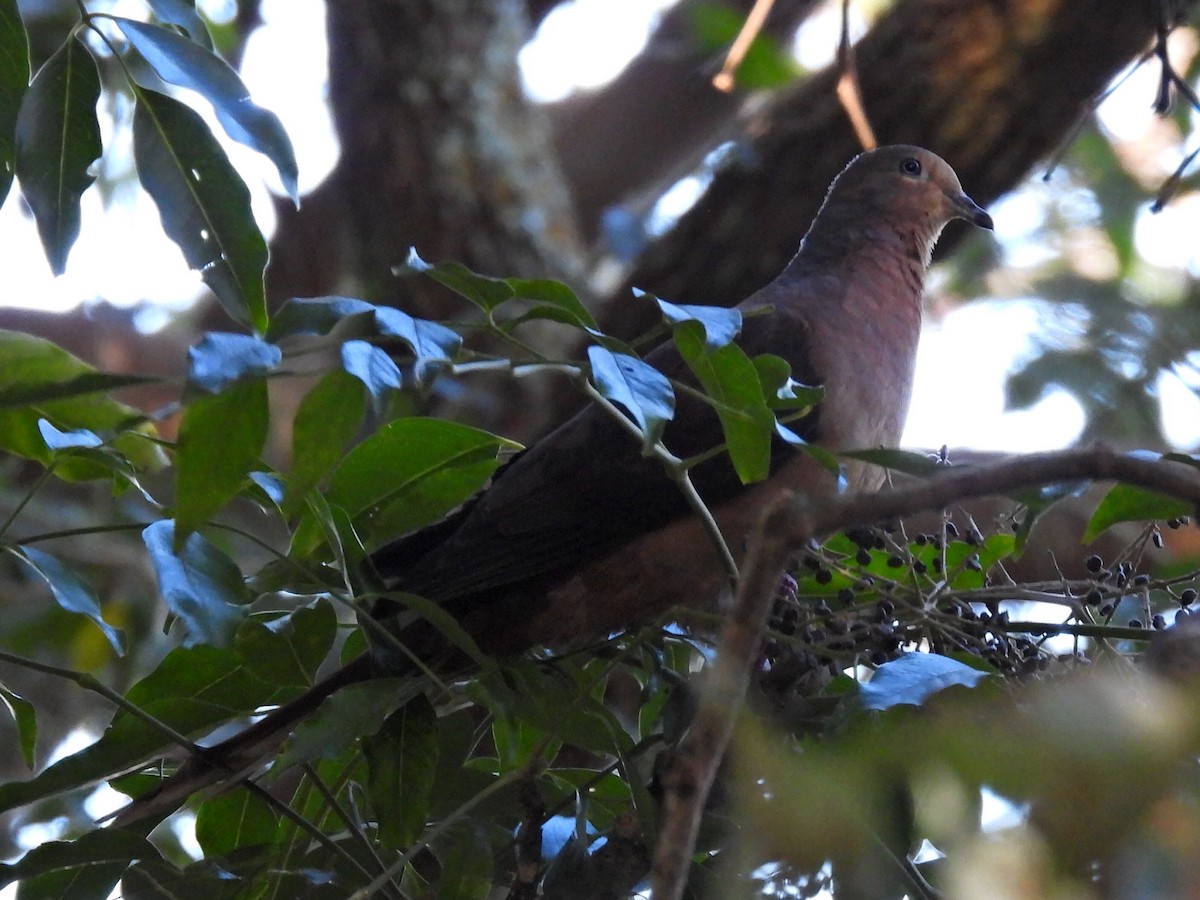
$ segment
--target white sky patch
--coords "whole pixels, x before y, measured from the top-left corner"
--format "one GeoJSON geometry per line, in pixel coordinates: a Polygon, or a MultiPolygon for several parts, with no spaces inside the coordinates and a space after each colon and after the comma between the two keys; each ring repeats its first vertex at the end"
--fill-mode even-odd
{"type": "MultiPolygon", "coordinates": [[[[842,6],[840,2],[827,2],[806,18],[798,30],[793,43],[793,55],[802,67],[809,71],[817,71],[833,63],[836,57],[841,34],[842,6]]],[[[856,42],[867,32],[867,23],[861,12],[858,4],[851,4],[849,12],[850,42],[856,42]]]]}

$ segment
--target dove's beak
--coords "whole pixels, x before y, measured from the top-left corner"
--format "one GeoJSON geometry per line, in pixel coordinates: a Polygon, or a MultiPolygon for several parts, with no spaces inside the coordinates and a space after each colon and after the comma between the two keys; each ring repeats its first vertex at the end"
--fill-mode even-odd
{"type": "Polygon", "coordinates": [[[976,226],[992,230],[994,226],[991,216],[968,196],[964,193],[950,198],[951,203],[957,215],[976,226]]]}

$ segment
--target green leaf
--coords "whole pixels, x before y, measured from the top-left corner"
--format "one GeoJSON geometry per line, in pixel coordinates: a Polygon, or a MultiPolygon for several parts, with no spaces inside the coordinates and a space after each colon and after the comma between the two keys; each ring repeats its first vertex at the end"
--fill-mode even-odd
{"type": "MultiPolygon", "coordinates": [[[[155,671],[129,689],[126,700],[184,734],[195,737],[224,722],[268,704],[280,703],[295,693],[258,680],[249,671],[237,653],[203,644],[172,650],[155,671]]],[[[171,744],[170,738],[153,726],[121,709],[99,740],[75,754],[61,759],[29,781],[0,783],[0,812],[129,771],[171,744]]]]}
{"type": "Polygon", "coordinates": [[[188,377],[189,385],[208,393],[215,394],[242,378],[267,374],[276,368],[282,360],[282,351],[276,346],[249,335],[208,332],[188,351],[189,369],[188,377]]]}
{"type": "Polygon", "coordinates": [[[57,603],[67,611],[87,617],[101,629],[117,654],[123,656],[127,647],[124,633],[104,621],[99,601],[93,591],[78,575],[52,555],[33,547],[18,546],[10,549],[14,556],[20,559],[47,582],[57,603]]]}
{"type": "Polygon", "coordinates": [[[330,601],[322,599],[310,606],[302,607],[291,614],[265,624],[252,618],[243,622],[236,635],[234,646],[242,656],[251,672],[265,682],[303,690],[315,684],[317,671],[332,647],[337,631],[337,618],[330,601]]]}
{"type": "Polygon", "coordinates": [[[35,763],[35,754],[37,731],[36,710],[32,703],[0,682],[0,701],[8,710],[12,718],[17,734],[19,748],[25,765],[32,769],[35,763]]]}
{"type": "Polygon", "coordinates": [[[551,279],[528,279],[510,278],[505,281],[513,292],[515,298],[534,301],[533,307],[518,318],[517,323],[533,319],[545,319],[561,322],[585,329],[597,329],[597,323],[572,289],[567,285],[551,279]]]}
{"type": "Polygon", "coordinates": [[[350,685],[322,703],[315,713],[297,727],[278,762],[280,769],[303,762],[335,758],[357,738],[377,732],[386,718],[417,695],[423,688],[421,680],[413,678],[383,678],[350,685]]]}
{"type": "Polygon", "coordinates": [[[180,541],[214,515],[238,492],[250,471],[257,466],[267,435],[269,416],[266,382],[263,378],[242,379],[221,394],[200,396],[187,406],[181,422],[176,457],[176,540],[180,541]]]}
{"type": "Polygon", "coordinates": [[[18,895],[23,900],[45,899],[50,900],[104,900],[110,895],[121,875],[133,859],[161,860],[160,854],[143,836],[121,829],[94,829],[73,840],[47,842],[31,850],[17,863],[0,867],[0,883],[21,882],[18,895]]]}
{"type": "Polygon", "coordinates": [[[755,365],[739,346],[729,343],[713,351],[707,347],[701,322],[686,321],[674,328],[674,340],[682,356],[712,401],[721,422],[729,454],[740,479],[747,484],[765,479],[770,472],[771,447],[776,425],[775,415],[767,404],[755,365]]]}
{"type": "Polygon", "coordinates": [[[910,652],[880,666],[867,684],[861,686],[859,694],[866,709],[884,710],[897,705],[921,705],[932,695],[948,687],[955,686],[974,687],[986,677],[986,673],[944,656],[932,653],[910,652]]]}
{"type": "Polygon", "coordinates": [[[858,460],[919,477],[931,476],[949,470],[944,466],[939,464],[931,455],[896,449],[873,449],[871,450],[858,450],[839,454],[841,457],[858,460]]]}
{"type": "Polygon", "coordinates": [[[131,43],[164,81],[196,91],[212,104],[218,120],[231,138],[266,156],[275,165],[288,196],[298,205],[297,163],[291,143],[278,117],[273,113],[253,103],[243,82],[236,72],[214,53],[168,29],[119,17],[112,18],[131,43]]]}
{"type": "Polygon", "coordinates": [[[441,900],[483,900],[488,894],[492,886],[493,868],[493,851],[486,832],[480,824],[467,820],[453,826],[438,836],[430,848],[441,864],[441,875],[436,884],[435,895],[441,900]]]}
{"type": "Polygon", "coordinates": [[[19,110],[28,87],[30,71],[28,40],[21,20],[17,0],[0,0],[0,206],[8,195],[13,180],[16,154],[15,134],[19,110]]]}
{"type": "Polygon", "coordinates": [[[63,274],[69,252],[78,235],[80,227],[80,197],[95,179],[87,170],[102,152],[96,106],[101,90],[97,65],[83,43],[72,37],[41,67],[22,100],[16,126],[15,172],[35,219],[47,258],[55,275],[63,274]]]}
{"type": "Polygon", "coordinates": [[[656,369],[638,358],[622,353],[616,353],[597,344],[588,347],[588,355],[591,366],[591,379],[599,393],[607,399],[621,406],[640,429],[643,436],[643,447],[648,448],[660,440],[667,422],[675,415],[675,395],[669,380],[656,369]]]}
{"type": "Polygon", "coordinates": [[[142,535],[155,569],[161,594],[169,609],[184,622],[188,632],[187,645],[201,642],[220,647],[230,646],[238,628],[246,617],[244,606],[251,598],[236,563],[198,533],[189,534],[177,549],[176,525],[167,519],[153,523],[143,530],[142,535]]]}
{"type": "Polygon", "coordinates": [[[212,40],[207,27],[202,19],[196,12],[193,0],[146,0],[149,6],[160,21],[180,28],[196,43],[210,51],[213,47],[212,40]]]}
{"type": "Polygon", "coordinates": [[[267,801],[242,786],[205,800],[198,809],[195,824],[196,838],[207,857],[222,857],[244,848],[274,844],[280,836],[279,818],[267,801]]]}
{"type": "Polygon", "coordinates": [[[361,381],[344,371],[336,370],[328,373],[310,390],[301,403],[293,424],[292,467],[287,479],[282,511],[290,518],[303,509],[306,495],[324,478],[343,457],[344,449],[358,432],[366,409],[366,396],[361,381]]]}
{"type": "MultiPolygon", "coordinates": [[[[263,276],[268,257],[266,243],[252,216],[248,189],[199,115],[180,102],[151,90],[137,89],[133,128],[134,152],[139,177],[158,208],[166,234],[180,247],[189,266],[199,271],[228,314],[262,333],[268,325],[263,276]]],[[[188,41],[177,38],[184,46],[196,47],[188,41]]]]}
{"type": "Polygon", "coordinates": [[[336,296],[313,298],[294,298],[287,300],[272,318],[266,337],[269,341],[277,342],[287,337],[303,335],[326,335],[349,320],[354,320],[356,326],[351,328],[348,336],[355,337],[371,336],[379,333],[374,318],[379,307],[360,299],[336,296]]]}
{"type": "MultiPolygon", "coordinates": [[[[98,392],[150,379],[132,379],[100,373],[47,340],[22,333],[0,330],[0,447],[21,456],[48,464],[54,456],[43,436],[39,422],[45,418],[61,431],[85,429],[102,433],[122,430],[135,425],[144,432],[153,433],[153,426],[145,422],[138,410],[102,396],[94,396],[98,392]]],[[[162,453],[153,443],[135,432],[119,435],[111,444],[139,469],[158,467],[162,461],[162,453]]],[[[69,479],[92,478],[105,474],[90,463],[62,461],[55,470],[58,476],[69,479]]]]}
{"type": "Polygon", "coordinates": [[[393,420],[354,448],[333,472],[326,496],[329,504],[345,509],[369,546],[376,546],[424,524],[436,521],[480,489],[499,464],[500,450],[519,449],[519,445],[480,430],[450,422],[418,417],[393,420]]]}
{"type": "Polygon", "coordinates": [[[415,841],[425,827],[439,750],[436,712],[424,694],[414,698],[388,717],[379,731],[363,740],[362,746],[368,769],[368,791],[377,817],[380,842],[392,849],[404,848],[415,841]]]}
{"type": "Polygon", "coordinates": [[[409,255],[403,268],[409,271],[425,274],[484,310],[489,312],[514,296],[514,290],[506,281],[479,275],[457,262],[447,262],[434,265],[426,262],[419,256],[414,248],[410,248],[409,255]]]}
{"type": "MultiPolygon", "coordinates": [[[[676,305],[648,294],[659,307],[667,323],[674,326],[690,321],[698,322],[703,328],[705,336],[705,345],[707,350],[714,351],[730,343],[740,332],[742,325],[742,315],[737,309],[721,307],[696,305],[676,305]]],[[[635,295],[642,295],[641,291],[635,291],[635,295]]]]}
{"type": "Polygon", "coordinates": [[[1121,522],[1132,521],[1144,522],[1157,519],[1164,520],[1190,515],[1193,511],[1189,504],[1177,498],[1126,484],[1117,484],[1106,493],[1092,515],[1082,540],[1085,544],[1092,541],[1109,528],[1121,522]]]}
{"type": "Polygon", "coordinates": [[[234,900],[245,897],[245,882],[233,876],[217,861],[202,860],[182,870],[164,862],[142,860],[130,867],[121,880],[121,900],[234,900]]]}

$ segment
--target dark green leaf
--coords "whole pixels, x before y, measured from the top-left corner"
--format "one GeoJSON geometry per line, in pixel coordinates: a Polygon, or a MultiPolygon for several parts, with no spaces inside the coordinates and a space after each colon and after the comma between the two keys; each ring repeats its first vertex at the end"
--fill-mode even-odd
{"type": "Polygon", "coordinates": [[[174,522],[165,520],[153,523],[143,530],[143,539],[151,557],[158,579],[160,592],[169,609],[184,622],[188,632],[187,645],[201,642],[220,647],[228,647],[246,615],[243,605],[250,599],[240,571],[230,558],[199,534],[189,534],[177,552],[174,522]]]}
{"type": "Polygon", "coordinates": [[[71,37],[39,70],[22,101],[17,121],[15,171],[35,219],[45,252],[53,273],[63,274],[69,252],[78,235],[80,226],[80,197],[95,179],[87,170],[102,152],[96,109],[101,90],[97,67],[91,55],[80,41],[71,37]]]}
{"type": "Polygon", "coordinates": [[[493,862],[493,851],[486,832],[478,823],[468,820],[454,826],[439,836],[430,847],[441,864],[441,876],[436,883],[436,896],[441,900],[483,900],[488,894],[492,886],[493,862]]]}
{"type": "Polygon", "coordinates": [[[1081,495],[1091,486],[1090,482],[1082,481],[1061,482],[1009,493],[1008,497],[1025,506],[1025,514],[1018,524],[1015,534],[1016,542],[1015,552],[1019,553],[1024,548],[1036,520],[1055,504],[1064,499],[1081,495]]]}
{"type": "Polygon", "coordinates": [[[208,332],[188,351],[189,369],[188,377],[190,385],[208,393],[216,394],[241,378],[268,374],[278,366],[282,358],[282,352],[278,347],[255,337],[239,334],[208,332]]]}
{"type": "Polygon", "coordinates": [[[654,298],[666,321],[672,325],[678,325],[688,321],[696,321],[703,327],[705,338],[705,348],[713,352],[731,342],[742,329],[742,315],[737,309],[711,306],[691,305],[676,305],[655,297],[654,298]]]}
{"type": "MultiPolygon", "coordinates": [[[[166,234],[179,245],[189,266],[199,271],[229,315],[263,333],[268,324],[262,275],[268,259],[266,244],[251,212],[249,191],[199,115],[180,102],[151,90],[137,89],[133,129],[135,158],[140,179],[158,208],[166,234]]],[[[184,45],[203,52],[185,39],[176,37],[184,45]]]]}
{"type": "Polygon", "coordinates": [[[417,838],[425,827],[439,750],[436,713],[424,694],[417,696],[387,718],[378,732],[363,739],[362,746],[368,769],[368,787],[372,805],[376,812],[381,844],[394,849],[406,847],[417,838]]]}
{"type": "Polygon", "coordinates": [[[369,336],[378,333],[374,320],[378,307],[363,300],[352,298],[334,296],[315,298],[293,298],[288,300],[272,318],[266,337],[274,343],[286,337],[301,335],[326,335],[348,318],[360,318],[372,324],[361,331],[356,331],[350,336],[369,336]]]}
{"type": "Polygon", "coordinates": [[[973,687],[986,677],[986,673],[941,655],[931,653],[907,652],[897,659],[880,666],[873,675],[870,682],[860,687],[860,698],[867,709],[884,710],[897,705],[922,705],[931,695],[954,685],[973,687]]]}
{"type": "Polygon", "coordinates": [[[28,852],[16,865],[0,867],[0,883],[20,882],[19,897],[24,900],[106,900],[129,863],[134,859],[161,860],[160,854],[143,836],[119,829],[94,829],[71,841],[57,841],[45,843],[28,852]]]}
{"type": "Polygon", "coordinates": [[[383,350],[365,341],[351,339],[343,344],[341,350],[341,359],[344,370],[356,378],[365,386],[379,409],[390,393],[402,387],[402,375],[398,366],[383,350]]]}
{"type": "Polygon", "coordinates": [[[267,435],[269,415],[266,383],[263,378],[242,379],[220,394],[200,396],[188,405],[182,418],[176,455],[176,500],[177,540],[181,540],[213,516],[238,492],[250,471],[257,466],[267,435]]]}
{"type": "Polygon", "coordinates": [[[386,718],[421,692],[423,686],[418,678],[384,678],[347,686],[324,702],[312,716],[296,728],[278,763],[280,768],[308,761],[334,758],[359,737],[377,732],[386,718]]]}
{"type": "Polygon", "coordinates": [[[601,395],[624,408],[642,432],[644,446],[648,448],[660,439],[666,424],[675,414],[675,396],[669,380],[654,368],[636,357],[614,352],[595,344],[588,348],[592,382],[601,395]]]}
{"type": "Polygon", "coordinates": [[[310,390],[301,403],[293,424],[292,467],[287,479],[283,510],[289,518],[303,509],[306,496],[333,468],[343,457],[345,448],[357,433],[366,409],[366,395],[361,381],[344,371],[335,370],[328,373],[310,390]]]}
{"type": "Polygon", "coordinates": [[[896,449],[874,449],[870,450],[859,450],[838,454],[845,458],[858,460],[919,477],[935,475],[948,469],[930,455],[896,449]]]}
{"type": "Polygon", "coordinates": [[[266,800],[241,786],[233,790],[205,800],[197,812],[195,826],[196,838],[207,857],[225,857],[238,849],[272,844],[278,839],[280,831],[278,817],[266,800]]]}
{"type": "Polygon", "coordinates": [[[1117,484],[1108,491],[1099,503],[1090,520],[1082,540],[1086,543],[1091,542],[1113,525],[1128,521],[1165,520],[1192,514],[1193,510],[1189,504],[1177,498],[1161,494],[1142,488],[1124,484],[1117,484]]]}
{"type": "Polygon", "coordinates": [[[413,272],[425,274],[486,311],[490,311],[514,296],[514,292],[511,286],[503,280],[479,275],[457,262],[447,262],[434,265],[426,262],[418,255],[415,248],[410,248],[409,255],[403,268],[413,272]]]}
{"type": "Polygon", "coordinates": [[[14,138],[19,110],[28,86],[30,71],[28,41],[20,16],[17,0],[0,0],[0,206],[4,202],[10,190],[14,173],[16,150],[14,138]]]}
{"type": "Polygon", "coordinates": [[[298,204],[297,166],[292,145],[278,117],[252,102],[248,91],[236,72],[214,53],[168,29],[115,16],[115,23],[164,81],[199,92],[213,105],[217,118],[230,137],[268,157],[275,166],[288,196],[298,204]]]}
{"type": "Polygon", "coordinates": [[[329,503],[345,510],[360,529],[369,547],[436,520],[478,491],[499,464],[498,454],[505,449],[519,449],[519,445],[480,430],[450,422],[421,418],[404,418],[389,423],[351,450],[333,473],[326,496],[329,503]]]}
{"type": "MultiPolygon", "coordinates": [[[[237,653],[203,644],[172,650],[156,670],[129,689],[126,700],[184,734],[194,737],[261,706],[286,700],[295,693],[263,682],[251,675],[237,653]]],[[[169,738],[157,728],[122,710],[97,742],[57,762],[29,781],[0,783],[0,812],[131,770],[172,743],[169,738]]]]}
{"type": "MultiPolygon", "coordinates": [[[[78,375],[50,381],[16,384],[7,383],[8,367],[0,364],[0,378],[6,379],[0,386],[0,409],[24,406],[106,392],[129,386],[161,382],[160,378],[153,376],[114,374],[87,370],[78,375]]],[[[122,406],[126,419],[135,417],[136,411],[129,407],[122,406]]],[[[74,360],[69,354],[46,342],[48,348],[74,360]]],[[[42,340],[29,335],[19,335],[32,343],[42,340]]],[[[105,398],[94,398],[93,403],[113,403],[105,398]]],[[[82,368],[88,368],[81,361],[75,360],[82,368]]]]}
{"type": "Polygon", "coordinates": [[[767,404],[755,365],[740,347],[731,343],[712,351],[705,342],[703,325],[698,322],[685,321],[674,328],[674,339],[679,351],[713,403],[721,422],[729,454],[740,479],[746,484],[764,480],[769,473],[772,441],[776,426],[775,415],[767,404]]]}
{"type": "Polygon", "coordinates": [[[244,621],[236,634],[235,647],[246,661],[248,669],[264,682],[299,689],[310,687],[316,680],[317,670],[332,648],[337,629],[337,619],[331,603],[320,599],[314,605],[300,608],[290,615],[265,624],[253,619],[244,621]]]}
{"type": "Polygon", "coordinates": [[[19,546],[10,549],[12,553],[24,562],[47,582],[57,603],[64,609],[91,619],[103,632],[117,654],[124,655],[126,647],[125,634],[104,621],[99,601],[93,591],[78,575],[52,555],[33,547],[19,546]]]}
{"type": "Polygon", "coordinates": [[[0,682],[0,701],[8,710],[12,718],[17,734],[18,743],[22,758],[26,766],[32,769],[35,763],[35,753],[37,734],[36,710],[32,703],[0,682]]]}
{"type": "Polygon", "coordinates": [[[140,861],[129,869],[121,880],[121,900],[235,900],[246,897],[244,881],[236,878],[217,861],[202,860],[182,870],[164,862],[140,861]]]}
{"type": "Polygon", "coordinates": [[[213,49],[212,39],[206,26],[196,11],[193,0],[146,0],[159,21],[180,27],[195,43],[209,50],[213,49]]]}

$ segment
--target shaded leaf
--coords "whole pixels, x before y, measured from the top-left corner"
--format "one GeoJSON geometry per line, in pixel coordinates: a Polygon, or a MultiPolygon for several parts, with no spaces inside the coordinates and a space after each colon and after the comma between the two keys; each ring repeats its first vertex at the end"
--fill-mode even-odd
{"type": "Polygon", "coordinates": [[[275,166],[288,196],[298,204],[298,173],[294,150],[281,122],[275,114],[253,103],[239,75],[216,54],[168,29],[119,17],[112,18],[131,43],[164,81],[196,91],[212,104],[218,120],[231,138],[266,156],[275,166]]]}
{"type": "Polygon", "coordinates": [[[675,342],[682,356],[711,400],[721,422],[728,452],[739,477],[743,483],[753,483],[765,479],[770,471],[771,446],[776,426],[775,415],[767,404],[755,365],[740,347],[730,342],[712,351],[706,343],[702,323],[689,321],[676,326],[674,333],[675,342]]]}
{"type": "Polygon", "coordinates": [[[522,314],[516,321],[521,322],[533,319],[548,319],[587,329],[594,329],[598,327],[593,317],[572,289],[567,285],[551,279],[527,279],[511,278],[506,281],[516,298],[534,301],[532,309],[522,314]]]}
{"type": "Polygon", "coordinates": [[[370,547],[440,518],[480,489],[499,464],[499,453],[506,449],[519,449],[519,445],[480,430],[450,422],[417,417],[392,421],[352,449],[332,474],[326,497],[330,504],[346,510],[370,547]]]}
{"type": "Polygon", "coordinates": [[[1084,543],[1091,542],[1109,528],[1121,522],[1132,521],[1165,520],[1192,514],[1193,510],[1190,504],[1177,498],[1130,485],[1117,484],[1106,493],[1094,511],[1082,539],[1084,543]]]}
{"type": "Polygon", "coordinates": [[[660,439],[666,424],[675,414],[675,396],[669,380],[656,369],[636,357],[614,352],[598,345],[588,347],[588,355],[591,366],[591,380],[601,395],[624,408],[642,432],[644,447],[649,448],[660,439]]]}
{"type": "Polygon", "coordinates": [[[26,766],[32,769],[35,763],[35,754],[37,731],[36,710],[32,703],[0,682],[0,701],[12,717],[22,758],[26,766]]]}
{"type": "Polygon", "coordinates": [[[33,213],[48,261],[55,275],[64,273],[69,252],[78,235],[80,227],[80,197],[95,179],[87,170],[102,152],[96,106],[100,93],[99,74],[94,60],[82,42],[72,37],[41,67],[22,100],[16,127],[16,175],[20,180],[23,193],[33,213]]]}
{"type": "Polygon", "coordinates": [[[57,603],[67,611],[87,617],[101,629],[117,654],[123,656],[127,647],[124,633],[104,621],[99,601],[92,589],[73,571],[52,555],[31,546],[12,547],[10,552],[23,561],[47,582],[57,603]]]}
{"type": "Polygon", "coordinates": [[[337,618],[330,601],[321,599],[311,606],[301,607],[291,614],[265,624],[254,619],[244,620],[236,635],[234,646],[242,656],[251,672],[267,683],[300,689],[310,687],[316,680],[316,672],[332,647],[337,631],[337,618]]]}
{"type": "Polygon", "coordinates": [[[31,850],[15,865],[0,867],[0,883],[20,882],[19,896],[24,900],[43,898],[47,900],[103,900],[109,896],[120,877],[131,861],[136,859],[161,860],[160,854],[143,836],[121,829],[94,829],[73,840],[47,842],[31,850]]]}
{"type": "Polygon", "coordinates": [[[189,369],[188,374],[189,385],[214,395],[241,378],[267,374],[276,368],[282,359],[282,352],[278,347],[255,337],[239,334],[208,332],[188,350],[189,369]]]}
{"type": "Polygon", "coordinates": [[[335,758],[357,738],[377,732],[386,718],[421,692],[423,687],[418,678],[383,678],[350,685],[322,703],[315,713],[297,727],[278,762],[279,769],[302,762],[335,758]]]}
{"type": "Polygon", "coordinates": [[[326,374],[305,396],[300,405],[293,424],[292,453],[292,467],[287,479],[282,509],[289,518],[302,510],[306,496],[333,468],[343,457],[345,448],[357,433],[366,409],[366,395],[361,380],[344,371],[335,370],[326,374]]]}
{"type": "Polygon", "coordinates": [[[389,848],[402,848],[412,843],[425,827],[439,750],[436,712],[424,694],[414,698],[388,717],[379,731],[363,740],[362,746],[368,769],[368,790],[377,816],[380,841],[389,848]]]}
{"type": "Polygon", "coordinates": [[[354,318],[371,324],[365,329],[353,331],[351,336],[368,336],[378,332],[373,319],[378,307],[361,299],[336,296],[312,298],[294,298],[287,300],[272,318],[265,338],[275,343],[286,337],[301,335],[326,335],[345,320],[354,318]]]}
{"type": "Polygon", "coordinates": [[[208,30],[201,17],[197,14],[193,0],[146,0],[159,21],[179,27],[196,43],[210,51],[213,47],[212,40],[208,30]]]}
{"type": "Polygon", "coordinates": [[[491,311],[514,296],[513,288],[504,280],[479,275],[461,264],[453,261],[435,264],[431,264],[421,259],[415,248],[411,248],[403,268],[413,272],[425,274],[486,311],[491,311]]]}
{"type": "MultiPolygon", "coordinates": [[[[268,257],[266,244],[251,212],[249,191],[198,114],[178,101],[151,90],[137,89],[133,128],[135,159],[140,180],[158,207],[165,233],[180,247],[189,266],[197,270],[231,317],[262,332],[267,326],[263,273],[268,257]]],[[[205,53],[185,39],[176,37],[183,44],[205,53]]]]}
{"type": "Polygon", "coordinates": [[[261,377],[239,381],[220,394],[200,396],[187,406],[181,421],[176,456],[176,540],[180,541],[214,515],[238,492],[250,471],[257,466],[267,435],[269,416],[266,382],[261,377]]]}
{"type": "Polygon", "coordinates": [[[0,0],[0,206],[4,202],[10,190],[14,174],[16,153],[15,134],[19,110],[29,82],[30,69],[28,40],[20,16],[17,0],[0,0]]]}
{"type": "Polygon", "coordinates": [[[869,683],[860,686],[859,694],[866,709],[883,710],[898,705],[922,705],[931,695],[954,685],[973,687],[986,677],[986,673],[944,656],[931,653],[909,652],[877,668],[869,683]]]}
{"type": "Polygon", "coordinates": [[[183,621],[188,632],[186,646],[201,642],[219,647],[230,646],[237,630],[247,613],[243,606],[250,598],[239,569],[231,559],[198,533],[189,534],[178,549],[174,522],[164,520],[150,524],[142,533],[158,579],[160,592],[169,609],[183,621]]]}
{"type": "Polygon", "coordinates": [[[280,832],[278,817],[266,800],[242,787],[206,799],[197,810],[195,828],[196,839],[207,856],[212,857],[226,856],[239,849],[272,844],[278,839],[280,832]]]}
{"type": "Polygon", "coordinates": [[[449,828],[435,839],[430,848],[441,864],[441,875],[436,884],[436,896],[441,900],[483,900],[491,889],[493,869],[492,848],[486,832],[480,824],[467,820],[449,828]]]}

